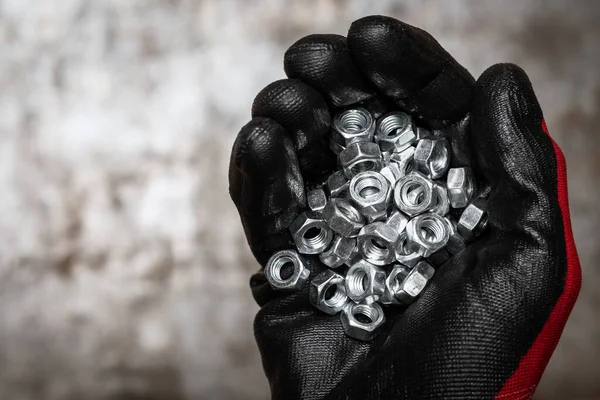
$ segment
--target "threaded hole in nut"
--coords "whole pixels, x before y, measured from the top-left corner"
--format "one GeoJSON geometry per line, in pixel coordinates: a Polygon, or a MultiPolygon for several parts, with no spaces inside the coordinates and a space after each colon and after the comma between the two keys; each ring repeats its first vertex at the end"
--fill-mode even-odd
{"type": "Polygon", "coordinates": [[[352,166],[351,168],[351,172],[355,175],[361,172],[376,170],[378,166],[376,162],[368,160],[364,160],[366,161],[359,162],[352,166]]]}
{"type": "Polygon", "coordinates": [[[368,324],[372,323],[378,319],[379,315],[378,311],[374,307],[370,307],[365,305],[356,305],[353,309],[353,316],[355,320],[359,322],[364,324],[368,324]]]}
{"type": "Polygon", "coordinates": [[[444,227],[441,222],[435,219],[431,218],[423,218],[419,225],[419,235],[425,240],[432,243],[436,243],[443,240],[444,234],[444,227]]]}
{"type": "Polygon", "coordinates": [[[365,114],[357,110],[353,110],[345,113],[341,116],[339,130],[345,133],[352,133],[359,132],[363,131],[367,129],[369,124],[369,120],[365,114]]]}
{"type": "Polygon", "coordinates": [[[310,248],[317,248],[322,246],[325,241],[327,237],[328,233],[325,229],[318,227],[311,227],[305,231],[302,237],[305,245],[310,248]]]}
{"type": "Polygon", "coordinates": [[[324,295],[324,300],[326,305],[330,307],[337,307],[344,304],[346,301],[346,294],[344,288],[341,284],[336,284],[328,287],[324,295]]]}
{"type": "Polygon", "coordinates": [[[385,117],[381,122],[379,127],[382,136],[395,136],[403,132],[409,124],[409,120],[408,116],[400,114],[396,114],[385,117]]]}
{"type": "Polygon", "coordinates": [[[283,256],[276,260],[274,264],[273,270],[273,274],[276,279],[282,282],[289,280],[293,275],[296,269],[296,265],[291,257],[283,256]]]}
{"type": "Polygon", "coordinates": [[[402,188],[401,197],[404,202],[409,206],[416,207],[422,204],[424,200],[425,189],[421,183],[417,182],[407,182],[402,188]]]}
{"type": "Polygon", "coordinates": [[[355,189],[359,196],[365,199],[369,199],[376,196],[381,192],[383,184],[379,180],[372,177],[362,177],[356,182],[355,189]]]}
{"type": "Polygon", "coordinates": [[[386,244],[379,240],[375,239],[370,239],[365,242],[363,246],[364,255],[366,259],[371,260],[384,261],[389,255],[390,251],[386,245],[386,244]]]}
{"type": "Polygon", "coordinates": [[[346,278],[348,282],[347,289],[355,296],[360,296],[365,292],[369,285],[369,276],[365,271],[361,269],[355,270],[351,276],[346,278]]]}

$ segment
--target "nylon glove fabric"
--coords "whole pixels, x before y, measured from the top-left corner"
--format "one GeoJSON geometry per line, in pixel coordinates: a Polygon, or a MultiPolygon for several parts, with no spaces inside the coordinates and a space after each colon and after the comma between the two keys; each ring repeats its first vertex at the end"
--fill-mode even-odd
{"type": "MultiPolygon", "coordinates": [[[[258,94],[252,108],[252,120],[242,128],[234,144],[230,165],[230,194],[239,211],[250,248],[262,267],[274,251],[295,247],[287,228],[295,217],[306,208],[305,191],[319,184],[335,169],[335,157],[327,146],[332,113],[359,104],[378,115],[397,108],[415,115],[419,123],[447,136],[452,146],[452,166],[471,166],[476,173],[482,192],[488,196],[489,226],[478,240],[437,267],[435,275],[424,294],[407,308],[387,307],[385,331],[372,342],[360,342],[345,335],[337,316],[325,315],[308,304],[308,284],[301,291],[289,293],[273,292],[260,271],[251,278],[252,295],[261,307],[255,319],[255,334],[274,399],[530,399],[565,325],[579,291],[580,269],[570,227],[564,157],[547,133],[542,113],[527,76],[519,67],[505,63],[490,67],[476,82],[428,33],[388,17],[373,16],[354,21],[346,38],[338,35],[311,35],[299,40],[285,53],[284,68],[289,79],[275,81],[258,94]]],[[[305,256],[312,278],[325,269],[316,256],[305,256]]]]}

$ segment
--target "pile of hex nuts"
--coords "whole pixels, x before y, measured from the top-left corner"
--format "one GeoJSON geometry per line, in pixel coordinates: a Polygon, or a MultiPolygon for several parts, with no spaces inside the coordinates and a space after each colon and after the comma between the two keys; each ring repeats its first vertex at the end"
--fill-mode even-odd
{"type": "Polygon", "coordinates": [[[299,290],[309,279],[310,272],[301,255],[316,255],[327,268],[309,281],[309,300],[318,310],[331,315],[340,314],[342,326],[348,336],[365,341],[371,340],[381,332],[385,319],[382,306],[407,306],[421,294],[435,272],[433,259],[440,254],[452,255],[461,251],[483,231],[487,223],[486,205],[484,198],[476,198],[475,180],[471,168],[449,168],[451,152],[447,138],[415,125],[411,117],[403,112],[390,112],[377,120],[365,109],[357,108],[338,113],[334,118],[330,141],[331,148],[338,157],[340,170],[332,174],[322,186],[307,192],[308,210],[300,214],[289,227],[297,249],[277,251],[269,260],[264,271],[270,285],[277,290],[299,290]],[[463,210],[457,222],[449,214],[451,208],[463,210]]]}

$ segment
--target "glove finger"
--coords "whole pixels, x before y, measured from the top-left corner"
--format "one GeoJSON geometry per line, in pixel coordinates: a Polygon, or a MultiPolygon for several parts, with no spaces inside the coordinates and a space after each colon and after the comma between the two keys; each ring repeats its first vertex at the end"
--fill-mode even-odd
{"type": "Polygon", "coordinates": [[[292,246],[292,240],[287,227],[306,205],[303,180],[292,141],[282,126],[268,118],[256,117],[241,129],[234,144],[230,160],[229,175],[230,195],[239,212],[250,248],[257,259],[263,266],[274,251],[292,246]]]}
{"type": "Polygon", "coordinates": [[[426,32],[392,18],[380,16],[369,16],[356,21],[351,25],[348,35],[348,45],[355,63],[371,83],[383,94],[391,98],[400,107],[412,113],[434,128],[443,128],[465,118],[470,108],[474,78],[443,49],[437,41],[426,32]]]}
{"type": "Polygon", "coordinates": [[[363,77],[353,61],[344,36],[329,34],[313,34],[305,37],[297,41],[286,51],[284,59],[284,68],[288,77],[302,80],[318,90],[327,100],[330,105],[335,108],[340,108],[366,101],[374,97],[375,91],[363,77]]]}
{"type": "Polygon", "coordinates": [[[272,83],[266,87],[256,96],[252,108],[252,117],[268,117],[280,124],[288,133],[295,147],[301,171],[306,182],[320,182],[335,169],[335,157],[328,146],[328,134],[331,122],[331,117],[324,99],[316,90],[300,80],[292,79],[283,79],[272,83]]]}

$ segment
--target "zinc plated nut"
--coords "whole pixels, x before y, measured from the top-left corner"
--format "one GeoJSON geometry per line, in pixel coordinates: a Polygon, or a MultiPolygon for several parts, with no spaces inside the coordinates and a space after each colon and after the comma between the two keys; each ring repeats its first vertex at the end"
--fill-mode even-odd
{"type": "Polygon", "coordinates": [[[330,246],[326,250],[319,254],[319,258],[323,264],[327,265],[330,268],[336,268],[341,266],[348,261],[353,254],[356,247],[356,239],[339,236],[335,236],[330,246]]]}
{"type": "Polygon", "coordinates": [[[386,224],[395,230],[399,234],[404,231],[409,220],[403,213],[398,210],[393,210],[389,215],[386,220],[386,224]]]}
{"type": "Polygon", "coordinates": [[[303,254],[317,254],[325,250],[329,245],[333,238],[333,232],[329,227],[324,219],[317,213],[311,211],[307,211],[300,214],[291,224],[289,228],[298,251],[303,254]]]}
{"type": "Polygon", "coordinates": [[[307,202],[310,210],[314,212],[322,213],[327,203],[327,196],[322,188],[318,188],[307,192],[307,202]]]}
{"type": "Polygon", "coordinates": [[[437,179],[443,176],[446,172],[449,166],[450,160],[450,153],[449,144],[446,138],[440,137],[433,137],[420,140],[417,145],[414,156],[414,165],[416,169],[432,179],[437,179]]]}
{"type": "Polygon", "coordinates": [[[410,216],[414,216],[430,209],[435,205],[433,193],[434,189],[433,182],[427,178],[422,174],[418,172],[413,172],[399,179],[394,190],[394,201],[396,205],[401,211],[410,216]]]}
{"type": "Polygon", "coordinates": [[[417,253],[424,257],[428,257],[445,246],[449,239],[450,231],[445,219],[437,214],[431,213],[425,213],[410,220],[406,226],[406,230],[409,250],[417,253]]]}
{"type": "Polygon", "coordinates": [[[434,199],[435,205],[430,211],[437,214],[441,216],[445,216],[450,210],[450,202],[446,188],[446,186],[436,181],[433,182],[434,188],[434,199]]]}
{"type": "Polygon", "coordinates": [[[395,294],[396,298],[403,304],[411,304],[422,292],[435,273],[435,271],[433,267],[425,261],[421,261],[413,268],[402,282],[395,294]]]}
{"type": "Polygon", "coordinates": [[[466,207],[473,197],[475,193],[475,181],[472,169],[467,167],[462,167],[460,168],[452,168],[448,170],[446,185],[450,203],[453,208],[462,208],[466,207]]]}
{"type": "Polygon", "coordinates": [[[368,171],[377,171],[381,169],[383,165],[382,155],[380,150],[376,143],[370,142],[355,142],[348,145],[344,151],[340,153],[339,158],[345,174],[348,179],[350,179],[361,172],[368,171]]]}
{"type": "Polygon", "coordinates": [[[417,139],[411,117],[405,113],[399,112],[392,112],[385,115],[379,120],[376,132],[374,138],[376,143],[378,143],[382,151],[386,151],[399,152],[411,146],[417,139]]]}
{"type": "Polygon", "coordinates": [[[486,227],[488,222],[487,201],[482,198],[477,198],[465,208],[457,224],[457,229],[460,235],[467,241],[473,241],[483,232],[486,227]]]}
{"type": "Polygon", "coordinates": [[[395,264],[392,268],[386,279],[385,283],[385,287],[384,294],[380,297],[379,302],[386,305],[397,305],[401,303],[396,296],[396,294],[399,290],[403,281],[407,277],[411,270],[409,267],[399,264],[395,264]]]}
{"type": "Polygon", "coordinates": [[[404,175],[401,170],[399,165],[396,163],[390,163],[383,168],[378,172],[382,175],[387,179],[391,187],[393,188],[399,179],[404,175]]]}
{"type": "Polygon", "coordinates": [[[299,290],[307,280],[310,274],[310,272],[299,255],[295,250],[281,250],[272,255],[265,266],[264,273],[268,282],[274,290],[299,290]],[[293,268],[292,274],[285,278],[282,276],[282,268],[290,264],[293,268]]]}
{"type": "Polygon", "coordinates": [[[328,314],[332,315],[336,314],[342,310],[349,300],[345,288],[345,280],[343,276],[331,270],[325,270],[312,279],[309,288],[309,302],[318,309],[328,314]]]}
{"type": "Polygon", "coordinates": [[[446,248],[450,254],[456,254],[463,250],[466,246],[466,242],[464,238],[457,232],[457,223],[449,218],[446,217],[445,219],[449,227],[450,233],[449,239],[446,248]]]}
{"type": "Polygon", "coordinates": [[[396,260],[401,263],[409,267],[413,267],[422,259],[421,255],[409,249],[408,240],[406,230],[400,233],[398,241],[395,250],[396,260]]]}
{"type": "Polygon", "coordinates": [[[363,302],[370,304],[377,301],[383,293],[385,288],[385,272],[374,265],[365,260],[361,260],[352,266],[347,272],[345,282],[346,288],[346,292],[349,298],[355,302],[363,302]]]}
{"type": "Polygon", "coordinates": [[[369,341],[373,339],[382,332],[385,321],[384,313],[382,308],[378,303],[368,304],[356,304],[349,302],[344,308],[340,316],[342,327],[347,335],[355,339],[363,341],[369,341]],[[360,315],[370,322],[362,322],[363,319],[356,318],[360,315]]]}
{"type": "Polygon", "coordinates": [[[338,143],[345,146],[355,142],[364,141],[368,142],[372,141],[376,126],[375,121],[370,112],[369,112],[363,108],[356,108],[343,111],[334,116],[332,127],[333,127],[333,135],[338,143]]]}
{"type": "Polygon", "coordinates": [[[390,185],[386,178],[378,172],[370,171],[366,171],[358,174],[351,179],[349,187],[349,196],[353,203],[363,215],[376,215],[386,210],[390,201],[391,193],[390,185]]]}
{"type": "Polygon", "coordinates": [[[351,238],[356,237],[365,224],[365,220],[362,214],[346,199],[332,198],[325,207],[323,213],[323,217],[331,229],[336,233],[342,236],[351,238]]]}
{"type": "Polygon", "coordinates": [[[349,185],[349,179],[345,176],[344,172],[340,170],[333,173],[328,177],[325,187],[327,190],[331,198],[343,197],[347,194],[347,190],[349,185]]]}
{"type": "Polygon", "coordinates": [[[395,229],[383,222],[376,222],[364,226],[361,230],[357,238],[357,246],[360,253],[365,260],[374,265],[383,266],[392,263],[395,259],[396,255],[395,253],[399,234],[395,229]]]}
{"type": "Polygon", "coordinates": [[[391,157],[390,162],[396,163],[398,165],[401,176],[402,177],[407,175],[415,170],[414,165],[414,159],[415,147],[411,146],[399,153],[393,153],[391,157]]]}

